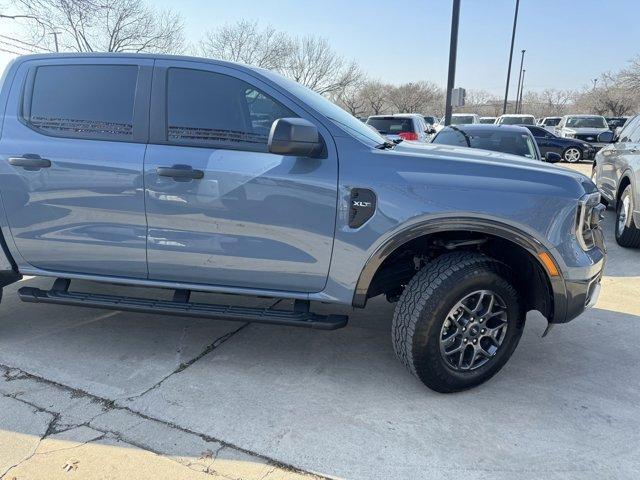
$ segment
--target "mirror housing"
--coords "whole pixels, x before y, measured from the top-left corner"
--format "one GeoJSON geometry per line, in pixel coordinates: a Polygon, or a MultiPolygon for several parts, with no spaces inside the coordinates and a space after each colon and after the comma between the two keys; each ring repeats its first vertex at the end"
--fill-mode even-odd
{"type": "Polygon", "coordinates": [[[324,143],[317,128],[313,123],[301,118],[281,118],[274,121],[269,134],[267,146],[270,153],[282,155],[308,157],[316,158],[320,156],[324,149],[324,143]]]}
{"type": "Polygon", "coordinates": [[[600,133],[597,137],[597,141],[600,143],[612,143],[614,140],[614,136],[615,136],[614,132],[608,131],[609,132],[604,132],[600,133]]]}
{"type": "Polygon", "coordinates": [[[561,156],[557,153],[553,152],[547,152],[545,155],[545,162],[550,163],[556,163],[560,161],[561,160],[561,156]]]}

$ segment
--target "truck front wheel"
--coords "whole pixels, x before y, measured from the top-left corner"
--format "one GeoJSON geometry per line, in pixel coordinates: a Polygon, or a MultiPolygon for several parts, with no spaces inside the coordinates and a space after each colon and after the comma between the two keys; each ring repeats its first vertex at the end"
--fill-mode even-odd
{"type": "Polygon", "coordinates": [[[406,367],[428,387],[442,393],[456,392],[479,385],[497,373],[509,359],[516,347],[523,332],[525,313],[521,305],[518,293],[510,281],[511,273],[507,266],[482,254],[471,252],[453,252],[439,257],[424,267],[414,276],[406,287],[395,309],[392,327],[392,340],[396,354],[406,367]]]}

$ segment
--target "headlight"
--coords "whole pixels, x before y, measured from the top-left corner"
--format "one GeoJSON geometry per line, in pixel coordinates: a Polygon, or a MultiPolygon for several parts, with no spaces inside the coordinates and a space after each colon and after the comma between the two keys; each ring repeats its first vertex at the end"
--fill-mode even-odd
{"type": "Polygon", "coordinates": [[[598,228],[604,216],[605,206],[600,203],[601,196],[599,192],[589,194],[585,194],[579,201],[576,222],[576,237],[582,249],[586,251],[589,250],[595,246],[595,232],[598,228]]]}

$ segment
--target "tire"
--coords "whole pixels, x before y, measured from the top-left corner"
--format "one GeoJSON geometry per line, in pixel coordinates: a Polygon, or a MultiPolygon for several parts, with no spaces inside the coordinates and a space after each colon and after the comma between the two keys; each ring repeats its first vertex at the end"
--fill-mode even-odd
{"type": "MultiPolygon", "coordinates": [[[[510,280],[511,272],[507,266],[482,254],[470,252],[454,252],[440,256],[420,270],[408,283],[395,309],[392,325],[392,341],[396,355],[410,372],[417,377],[430,389],[443,393],[457,392],[476,386],[488,380],[500,370],[511,356],[517,345],[523,332],[525,316],[518,293],[510,280]],[[460,357],[449,356],[440,348],[454,336],[454,343],[458,341],[458,335],[452,334],[443,340],[452,325],[461,335],[471,335],[473,328],[481,327],[480,316],[467,318],[476,319],[467,324],[468,330],[464,333],[460,333],[463,327],[451,321],[449,315],[462,299],[478,291],[489,291],[494,293],[504,306],[504,318],[498,320],[506,325],[501,342],[486,362],[475,367],[471,363],[465,371],[464,360],[460,368],[460,357]]],[[[460,344],[465,341],[462,353],[470,361],[469,347],[476,351],[476,346],[460,338],[460,344]]],[[[486,320],[485,326],[495,331],[495,319],[486,320]]],[[[480,338],[479,344],[486,348],[487,338],[480,338]]],[[[460,318],[468,312],[462,311],[460,318]]]]}
{"type": "Polygon", "coordinates": [[[634,209],[633,197],[631,185],[627,185],[619,199],[616,206],[616,216],[615,237],[618,244],[623,247],[640,248],[640,229],[635,224],[632,213],[634,209]]]}
{"type": "Polygon", "coordinates": [[[582,160],[583,156],[583,152],[577,147],[568,147],[563,151],[562,156],[563,160],[569,163],[578,163],[582,160]]]}

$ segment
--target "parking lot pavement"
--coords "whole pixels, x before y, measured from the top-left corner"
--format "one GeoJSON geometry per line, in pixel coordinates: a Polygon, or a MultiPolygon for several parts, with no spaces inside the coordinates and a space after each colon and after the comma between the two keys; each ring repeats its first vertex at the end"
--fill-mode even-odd
{"type": "MultiPolygon", "coordinates": [[[[332,332],[226,322],[220,322],[20,303],[14,292],[24,284],[48,285],[47,279],[29,279],[5,289],[0,316],[0,474],[8,478],[91,478],[104,471],[114,478],[311,478],[318,476],[361,479],[446,478],[538,479],[635,478],[640,470],[640,338],[640,251],[619,248],[613,239],[613,212],[608,211],[604,222],[610,251],[599,305],[568,325],[558,326],[544,339],[539,338],[547,322],[538,314],[530,314],[523,338],[511,361],[493,380],[471,391],[445,396],[428,390],[406,372],[392,353],[389,328],[393,307],[381,298],[370,302],[365,310],[353,312],[348,327],[332,332]]],[[[589,173],[590,163],[571,167],[589,173]]],[[[269,299],[251,301],[268,305],[269,299]]]]}

